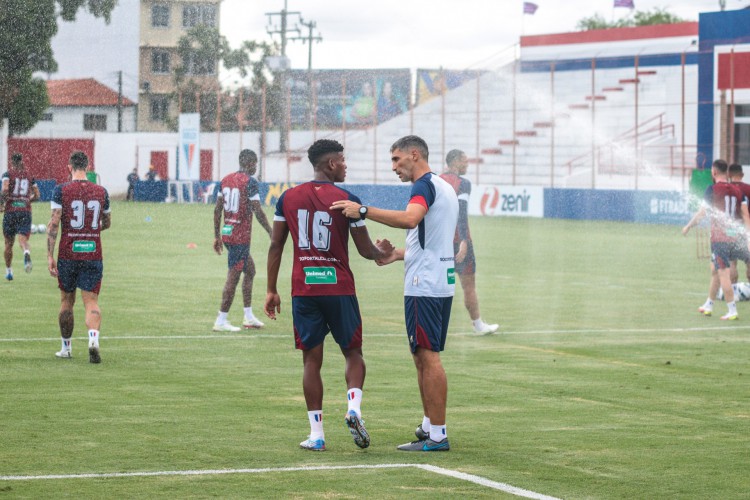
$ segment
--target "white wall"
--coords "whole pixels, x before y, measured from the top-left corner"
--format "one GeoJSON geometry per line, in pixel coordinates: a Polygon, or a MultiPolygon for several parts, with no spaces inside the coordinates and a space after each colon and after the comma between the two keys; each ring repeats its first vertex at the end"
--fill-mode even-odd
{"type": "MultiPolygon", "coordinates": [[[[21,137],[32,138],[93,138],[97,132],[84,130],[84,114],[103,114],[107,116],[107,132],[117,132],[118,120],[116,107],[51,107],[44,111],[52,115],[52,121],[40,121],[28,132],[21,137]]],[[[122,132],[134,132],[136,128],[136,111],[135,106],[127,106],[122,108],[122,132]]]]}

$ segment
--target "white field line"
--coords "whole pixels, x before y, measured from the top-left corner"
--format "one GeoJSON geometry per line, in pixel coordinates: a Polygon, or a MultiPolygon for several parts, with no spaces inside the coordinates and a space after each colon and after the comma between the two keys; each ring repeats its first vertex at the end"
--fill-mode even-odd
{"type": "MultiPolygon", "coordinates": [[[[714,327],[660,328],[589,329],[543,330],[501,331],[495,334],[483,334],[459,332],[451,332],[449,336],[470,337],[501,337],[505,335],[556,334],[612,334],[635,333],[692,333],[726,331],[731,332],[748,330],[748,326],[715,326],[714,327]]],[[[219,334],[201,335],[177,335],[149,336],[129,335],[101,336],[102,340],[112,341],[121,340],[227,340],[250,339],[287,339],[291,338],[292,333],[274,334],[254,332],[236,335],[219,334]]],[[[0,338],[0,342],[40,342],[59,341],[59,337],[26,337],[22,338],[0,338]]],[[[402,337],[405,333],[366,333],[365,337],[402,337]]]]}
{"type": "Polygon", "coordinates": [[[418,464],[378,464],[377,465],[321,466],[239,469],[164,471],[118,473],[104,473],[64,474],[28,476],[0,476],[0,481],[25,481],[48,480],[86,479],[168,476],[197,476],[231,474],[257,474],[279,472],[298,472],[330,470],[408,468],[413,467],[426,471],[447,476],[466,481],[521,497],[542,500],[559,500],[556,498],[491,480],[478,476],[430,465],[418,464]]]}

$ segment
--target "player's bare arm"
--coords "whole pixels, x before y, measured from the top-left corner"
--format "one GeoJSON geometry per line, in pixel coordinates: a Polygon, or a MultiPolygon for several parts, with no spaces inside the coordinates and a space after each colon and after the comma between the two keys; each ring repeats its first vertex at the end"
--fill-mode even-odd
{"type": "Polygon", "coordinates": [[[223,250],[223,246],[221,238],[221,223],[223,211],[223,196],[217,196],[214,211],[214,229],[215,237],[213,245],[214,251],[219,255],[221,255],[223,250]]]}
{"type": "Polygon", "coordinates": [[[271,243],[269,247],[267,262],[267,293],[264,305],[264,313],[271,319],[276,320],[276,313],[280,313],[280,297],[277,290],[278,273],[280,268],[283,251],[289,232],[288,226],[285,221],[275,221],[271,235],[271,243]]]}
{"type": "Polygon", "coordinates": [[[5,199],[9,192],[9,181],[5,178],[2,182],[2,187],[0,190],[0,212],[3,212],[5,209],[5,199]]]}
{"type": "Polygon", "coordinates": [[[40,192],[38,187],[35,183],[32,187],[29,201],[32,202],[36,201],[36,200],[40,199],[40,192]]]}
{"type": "Polygon", "coordinates": [[[370,260],[386,259],[393,251],[394,247],[387,239],[383,240],[378,240],[377,244],[373,243],[365,226],[355,227],[350,228],[351,235],[359,254],[364,258],[370,260]]]}
{"type": "Polygon", "coordinates": [[[466,240],[461,240],[460,244],[459,245],[459,249],[455,256],[455,260],[458,264],[459,263],[463,262],[467,254],[468,250],[468,244],[466,240]]]}
{"type": "Polygon", "coordinates": [[[701,207],[695,214],[691,219],[682,229],[682,233],[685,237],[691,228],[698,224],[704,217],[706,213],[705,205],[701,207]]]}
{"type": "Polygon", "coordinates": [[[62,209],[52,209],[51,218],[47,226],[47,241],[48,263],[48,269],[51,276],[56,277],[58,274],[56,262],[54,258],[54,251],[62,213],[62,209]]]}
{"type": "MultiPolygon", "coordinates": [[[[417,203],[410,203],[404,211],[380,209],[376,207],[368,206],[367,219],[378,222],[391,227],[405,229],[413,229],[419,224],[427,213],[427,209],[423,206],[417,203]]],[[[350,218],[356,219],[360,217],[359,209],[362,205],[350,200],[340,200],[333,203],[330,208],[341,210],[344,215],[350,218]]]]}
{"type": "Polygon", "coordinates": [[[103,215],[102,213],[101,227],[101,231],[108,230],[111,226],[111,213],[104,213],[103,215]]]}
{"type": "Polygon", "coordinates": [[[272,233],[272,228],[264,211],[260,202],[256,200],[251,200],[250,207],[251,211],[254,213],[256,218],[261,225],[267,232],[270,236],[272,233]]]}

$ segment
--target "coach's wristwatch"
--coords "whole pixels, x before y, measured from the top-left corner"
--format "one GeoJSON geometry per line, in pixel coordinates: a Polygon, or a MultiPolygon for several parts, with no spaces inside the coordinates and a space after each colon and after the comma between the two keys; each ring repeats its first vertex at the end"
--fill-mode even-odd
{"type": "Polygon", "coordinates": [[[364,220],[366,218],[368,211],[368,207],[363,205],[359,208],[360,220],[364,220]]]}

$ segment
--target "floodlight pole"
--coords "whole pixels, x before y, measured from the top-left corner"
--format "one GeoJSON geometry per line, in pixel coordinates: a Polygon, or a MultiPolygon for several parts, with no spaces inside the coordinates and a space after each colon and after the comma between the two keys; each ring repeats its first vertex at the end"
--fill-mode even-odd
{"type": "Polygon", "coordinates": [[[308,44],[308,117],[310,121],[310,128],[313,129],[313,117],[314,113],[313,106],[313,97],[312,90],[313,86],[312,67],[312,45],[313,41],[322,42],[322,36],[320,35],[313,36],[313,29],[317,26],[314,21],[305,22],[301,17],[299,23],[300,24],[308,29],[308,35],[303,37],[303,36],[290,37],[287,39],[293,41],[298,40],[308,44]]]}

